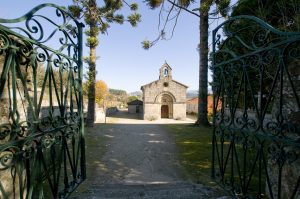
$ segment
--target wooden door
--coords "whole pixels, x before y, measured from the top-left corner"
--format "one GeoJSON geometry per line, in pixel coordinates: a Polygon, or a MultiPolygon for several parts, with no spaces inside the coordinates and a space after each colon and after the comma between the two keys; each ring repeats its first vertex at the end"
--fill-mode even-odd
{"type": "Polygon", "coordinates": [[[169,109],[168,105],[162,105],[161,108],[161,118],[169,118],[169,109]]]}

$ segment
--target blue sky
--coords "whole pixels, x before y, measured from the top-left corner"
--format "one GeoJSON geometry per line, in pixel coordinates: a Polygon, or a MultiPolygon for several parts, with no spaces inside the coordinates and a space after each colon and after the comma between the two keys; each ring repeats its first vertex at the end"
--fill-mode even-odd
{"type": "MultiPolygon", "coordinates": [[[[142,20],[137,27],[133,28],[128,24],[120,25],[112,25],[108,31],[108,35],[99,35],[100,44],[97,49],[97,53],[99,57],[97,61],[97,79],[101,79],[105,81],[109,88],[122,89],[128,92],[139,91],[141,86],[157,79],[159,74],[159,68],[163,65],[166,60],[173,70],[173,78],[182,83],[189,86],[190,90],[198,90],[198,77],[199,57],[197,47],[199,40],[199,18],[188,13],[182,12],[179,18],[173,38],[167,41],[161,41],[148,50],[142,49],[141,42],[145,39],[151,40],[156,38],[158,34],[158,10],[149,10],[141,0],[135,0],[139,5],[139,12],[142,16],[142,20]]],[[[1,0],[1,7],[0,18],[16,18],[24,14],[35,6],[44,3],[52,3],[63,6],[71,5],[72,0],[51,0],[47,1],[27,0],[1,0]]],[[[84,48],[84,55],[88,56],[88,48],[84,48]]],[[[222,21],[216,21],[212,24],[212,28],[215,26],[222,21]]],[[[167,36],[171,33],[168,31],[167,36]]]]}

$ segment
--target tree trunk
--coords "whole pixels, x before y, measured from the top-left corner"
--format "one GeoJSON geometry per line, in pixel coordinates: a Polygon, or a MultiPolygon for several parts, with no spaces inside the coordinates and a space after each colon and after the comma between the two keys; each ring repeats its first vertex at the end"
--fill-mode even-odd
{"type": "Polygon", "coordinates": [[[88,108],[86,125],[90,127],[92,127],[94,123],[95,119],[95,88],[96,64],[96,47],[90,47],[90,57],[88,81],[89,81],[88,88],[88,108]]]}
{"type": "MultiPolygon", "coordinates": [[[[96,49],[97,45],[91,44],[90,45],[89,65],[88,78],[88,108],[86,124],[89,127],[93,127],[95,119],[95,92],[96,72],[96,49]]],[[[93,13],[97,7],[96,5],[97,5],[95,0],[89,0],[89,22],[90,30],[97,28],[96,20],[94,17],[93,13]]],[[[93,37],[97,37],[97,35],[92,34],[88,37],[92,38],[93,37]]]]}
{"type": "MultiPolygon", "coordinates": [[[[209,24],[208,23],[208,12],[209,11],[205,12],[200,11],[200,35],[199,54],[200,58],[199,67],[199,92],[198,97],[199,95],[198,108],[198,115],[196,124],[201,125],[205,125],[205,126],[209,125],[207,114],[207,110],[208,82],[208,28],[209,24]]],[[[206,0],[201,0],[201,1],[200,5],[206,2],[204,1],[206,0]]]]}

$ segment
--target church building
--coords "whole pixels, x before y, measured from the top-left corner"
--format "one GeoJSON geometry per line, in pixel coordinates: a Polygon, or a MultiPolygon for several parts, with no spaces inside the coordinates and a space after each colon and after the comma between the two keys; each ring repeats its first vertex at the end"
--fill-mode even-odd
{"type": "Polygon", "coordinates": [[[172,68],[166,63],[159,69],[159,79],[141,87],[143,94],[143,118],[149,120],[159,119],[162,118],[185,119],[186,117],[186,94],[187,86],[172,79],[172,68]]]}

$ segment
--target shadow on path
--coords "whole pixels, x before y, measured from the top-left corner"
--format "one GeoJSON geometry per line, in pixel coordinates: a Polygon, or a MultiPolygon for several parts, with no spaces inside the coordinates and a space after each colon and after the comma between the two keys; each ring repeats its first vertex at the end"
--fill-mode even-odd
{"type": "MultiPolygon", "coordinates": [[[[127,193],[134,192],[138,185],[169,185],[183,187],[182,183],[190,183],[185,172],[179,163],[177,156],[176,145],[168,133],[164,129],[163,125],[164,120],[158,121],[160,123],[155,123],[148,121],[141,120],[137,118],[129,118],[132,116],[125,112],[119,112],[112,117],[108,117],[108,124],[95,124],[94,128],[88,128],[86,133],[87,179],[79,188],[73,196],[76,197],[98,198],[95,193],[109,189],[107,186],[113,185],[115,192],[122,196],[127,193]],[[85,195],[91,192],[91,189],[98,189],[91,196],[85,195]],[[121,188],[127,191],[120,192],[121,188]],[[132,123],[126,123],[129,119],[132,123]],[[131,186],[131,188],[125,187],[123,186],[131,186]]],[[[191,192],[192,187],[197,185],[190,184],[185,191],[186,193],[191,192]]],[[[158,188],[168,196],[168,192],[164,192],[167,186],[158,188]]],[[[169,193],[175,194],[176,190],[170,188],[169,193]]],[[[142,192],[152,188],[144,187],[142,192]]],[[[208,191],[208,189],[203,189],[203,193],[208,191]]],[[[170,123],[175,121],[167,120],[170,123]]]]}
{"type": "Polygon", "coordinates": [[[129,119],[142,120],[143,116],[141,113],[128,113],[128,111],[126,110],[118,110],[117,112],[113,113],[107,117],[114,118],[125,119],[129,119]]]}

